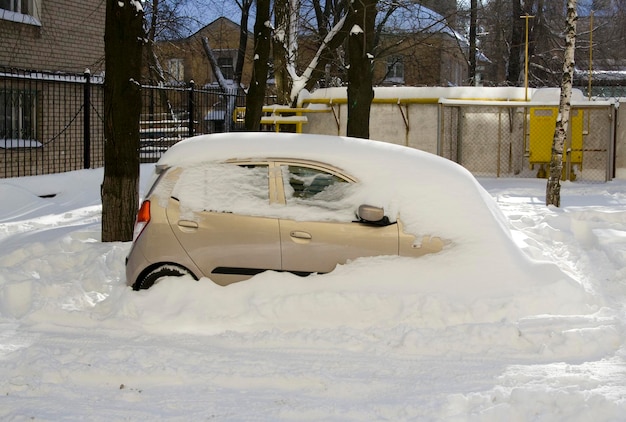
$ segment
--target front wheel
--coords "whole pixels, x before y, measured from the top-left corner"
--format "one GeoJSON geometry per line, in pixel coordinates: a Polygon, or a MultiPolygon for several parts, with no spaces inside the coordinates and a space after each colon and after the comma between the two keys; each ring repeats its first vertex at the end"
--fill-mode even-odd
{"type": "Polygon", "coordinates": [[[138,290],[147,289],[151,287],[155,284],[159,282],[163,277],[179,277],[189,275],[195,279],[192,273],[188,270],[182,267],[169,264],[171,265],[164,265],[156,268],[152,270],[148,273],[141,279],[134,284],[133,289],[138,290]]]}

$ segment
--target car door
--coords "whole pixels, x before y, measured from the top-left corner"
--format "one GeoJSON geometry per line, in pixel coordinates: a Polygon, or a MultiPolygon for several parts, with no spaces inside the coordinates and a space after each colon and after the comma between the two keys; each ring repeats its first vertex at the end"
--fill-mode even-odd
{"type": "Polygon", "coordinates": [[[217,283],[223,285],[242,280],[265,270],[281,270],[279,227],[278,219],[267,214],[270,208],[268,164],[210,164],[206,163],[185,169],[179,178],[170,198],[167,209],[167,216],[174,234],[189,256],[205,275],[217,283]]]}
{"type": "Polygon", "coordinates": [[[279,220],[283,270],[298,273],[328,272],[333,270],[337,265],[358,257],[382,255],[398,255],[398,225],[394,223],[378,225],[356,221],[356,210],[359,204],[355,204],[350,197],[356,187],[355,181],[331,168],[325,168],[318,164],[296,163],[278,163],[282,176],[281,180],[285,198],[286,217],[279,220]]]}

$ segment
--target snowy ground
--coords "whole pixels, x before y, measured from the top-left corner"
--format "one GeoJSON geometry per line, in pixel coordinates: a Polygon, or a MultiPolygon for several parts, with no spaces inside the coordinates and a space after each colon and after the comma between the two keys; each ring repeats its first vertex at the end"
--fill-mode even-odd
{"type": "Polygon", "coordinates": [[[493,258],[494,268],[474,268],[453,252],[421,258],[417,273],[414,260],[383,258],[358,260],[327,275],[299,278],[288,274],[264,273],[249,281],[222,288],[207,280],[167,279],[148,291],[134,292],[125,286],[124,263],[129,243],[100,244],[100,169],[52,176],[0,180],[0,420],[95,420],[346,421],[355,420],[600,421],[623,420],[626,410],[626,181],[592,184],[564,183],[562,209],[544,207],[545,180],[480,180],[511,221],[515,240],[532,259],[554,262],[566,273],[560,276],[539,264],[526,274],[497,274],[498,263],[504,251],[487,249],[480,252],[493,258]]]}

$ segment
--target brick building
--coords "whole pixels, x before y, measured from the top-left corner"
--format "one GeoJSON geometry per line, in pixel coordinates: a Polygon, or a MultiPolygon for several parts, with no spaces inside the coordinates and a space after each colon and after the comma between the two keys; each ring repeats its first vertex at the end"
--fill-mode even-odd
{"type": "MultiPolygon", "coordinates": [[[[462,85],[467,81],[468,66],[466,57],[467,41],[453,27],[449,21],[454,15],[450,2],[446,2],[446,16],[417,3],[410,3],[396,10],[391,16],[387,16],[387,23],[379,37],[379,43],[375,50],[374,71],[374,81],[375,85],[439,86],[462,85]]],[[[193,80],[198,87],[216,83],[216,78],[212,71],[202,45],[202,38],[207,37],[226,79],[231,79],[236,63],[240,32],[238,24],[225,17],[220,17],[185,39],[158,42],[156,50],[168,84],[180,84],[193,80]]],[[[299,39],[299,53],[297,67],[302,69],[310,62],[319,45],[314,36],[301,35],[299,39]]],[[[346,81],[345,57],[336,56],[329,68],[327,76],[339,81],[346,81]]],[[[249,83],[252,68],[253,38],[249,37],[241,81],[244,86],[249,83]]],[[[333,53],[339,55],[344,54],[345,49],[341,48],[333,53]]]]}
{"type": "Polygon", "coordinates": [[[461,86],[467,82],[468,72],[468,43],[464,36],[455,30],[452,23],[455,19],[456,6],[445,8],[443,7],[451,2],[442,2],[438,6],[444,9],[446,16],[420,4],[410,4],[396,10],[387,18],[385,28],[381,31],[379,44],[376,50],[374,66],[374,77],[376,85],[385,86],[399,85],[412,86],[461,86]]]}
{"type": "MultiPolygon", "coordinates": [[[[220,17],[186,38],[159,42],[156,47],[156,53],[160,60],[165,76],[166,84],[176,84],[188,82],[193,79],[197,87],[216,83],[217,79],[213,73],[203,46],[202,39],[206,37],[219,65],[225,79],[232,80],[237,58],[237,54],[239,46],[240,26],[226,17],[220,17]]],[[[252,68],[253,40],[250,35],[247,44],[246,59],[244,63],[242,80],[243,84],[249,81],[252,68]]]]}
{"type": "Polygon", "coordinates": [[[57,0],[53,1],[45,0],[0,0],[0,66],[25,69],[34,69],[44,71],[81,72],[88,68],[93,73],[104,71],[104,29],[106,5],[102,0],[57,0]]]}
{"type": "Polygon", "coordinates": [[[101,0],[0,0],[0,177],[10,177],[72,170],[85,167],[102,165],[103,128],[102,121],[102,75],[104,71],[104,34],[106,3],[101,0]],[[82,75],[87,69],[95,76],[88,79],[82,75]]]}

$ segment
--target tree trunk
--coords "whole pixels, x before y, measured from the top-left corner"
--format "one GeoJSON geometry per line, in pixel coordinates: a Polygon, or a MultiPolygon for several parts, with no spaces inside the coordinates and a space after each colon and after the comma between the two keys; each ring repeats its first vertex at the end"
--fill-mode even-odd
{"type": "MultiPolygon", "coordinates": [[[[158,16],[160,12],[159,5],[159,0],[152,0],[150,25],[146,34],[147,41],[144,47],[145,56],[144,56],[147,63],[149,78],[149,83],[154,86],[158,86],[165,81],[164,73],[155,50],[156,38],[156,30],[158,22],[158,16]]],[[[167,96],[167,92],[164,90],[158,90],[159,99],[163,108],[168,111],[170,118],[175,118],[172,106],[167,96]]],[[[153,111],[154,106],[151,100],[150,105],[150,114],[153,114],[154,110],[153,111]]],[[[154,120],[154,115],[150,117],[154,120]]],[[[152,92],[151,97],[154,95],[152,92]]]]}
{"type": "Polygon", "coordinates": [[[268,24],[270,16],[270,6],[271,0],[257,0],[257,11],[254,29],[254,35],[255,43],[254,54],[253,73],[246,99],[245,127],[247,131],[258,131],[260,128],[260,121],[265,100],[265,96],[268,68],[269,70],[268,62],[270,54],[271,38],[271,30],[268,24]]]}
{"type": "Polygon", "coordinates": [[[560,181],[562,173],[563,163],[563,153],[570,120],[571,98],[574,68],[575,64],[574,57],[575,49],[577,16],[576,5],[576,0],[567,0],[567,18],[566,39],[564,55],[563,72],[560,97],[559,114],[557,119],[553,142],[550,166],[550,173],[546,189],[546,205],[560,206],[560,181]]]}
{"type": "Polygon", "coordinates": [[[239,44],[234,72],[234,81],[237,88],[240,88],[247,46],[248,36],[248,23],[251,6],[253,2],[252,0],[246,0],[241,3],[241,12],[240,27],[239,44]]]}
{"type": "Polygon", "coordinates": [[[374,96],[372,85],[372,64],[373,56],[372,52],[375,33],[376,0],[360,0],[353,3],[354,20],[355,24],[352,28],[348,37],[348,51],[349,61],[347,94],[348,106],[347,135],[352,137],[369,138],[369,125],[371,104],[374,96]]]}
{"type": "Polygon", "coordinates": [[[320,1],[314,1],[313,3],[316,19],[316,23],[320,39],[323,40],[321,47],[321,52],[318,47],[318,58],[314,65],[310,72],[311,76],[306,81],[304,88],[310,91],[314,89],[317,83],[324,77],[325,81],[323,87],[327,87],[331,86],[327,65],[332,65],[337,66],[338,62],[335,58],[337,54],[337,50],[344,42],[349,30],[352,26],[351,20],[354,16],[346,12],[345,17],[340,17],[344,11],[345,2],[338,2],[334,4],[330,0],[326,0],[323,9],[320,1]],[[337,20],[329,29],[330,23],[333,17],[337,20]]]}
{"type": "Polygon", "coordinates": [[[104,98],[105,140],[105,156],[104,179],[101,189],[102,201],[102,242],[132,240],[133,232],[139,197],[138,189],[139,183],[139,122],[141,110],[141,89],[140,84],[144,33],[143,28],[143,13],[139,1],[125,0],[107,0],[105,31],[105,62],[106,68],[104,98]]]}
{"type": "Polygon", "coordinates": [[[290,42],[289,37],[291,37],[290,30],[290,21],[291,17],[290,13],[289,0],[274,0],[274,34],[272,40],[273,53],[274,77],[276,85],[277,104],[290,105],[291,83],[291,79],[287,69],[288,61],[294,59],[289,57],[289,52],[288,43],[290,42]]]}
{"type": "Polygon", "coordinates": [[[476,80],[477,62],[477,0],[471,0],[470,19],[469,44],[469,81],[471,86],[475,86],[477,82],[476,80]]]}
{"type": "Polygon", "coordinates": [[[511,20],[512,24],[511,45],[509,52],[507,79],[508,84],[512,86],[517,86],[522,73],[521,69],[521,60],[525,37],[524,30],[525,24],[523,19],[521,19],[522,9],[521,4],[521,0],[512,0],[512,11],[511,20]]]}
{"type": "Polygon", "coordinates": [[[151,84],[156,85],[164,80],[161,66],[154,50],[154,46],[156,38],[156,28],[158,20],[159,8],[159,0],[152,0],[152,13],[149,27],[146,34],[147,42],[146,49],[147,51],[146,58],[148,62],[148,70],[151,84]]]}

